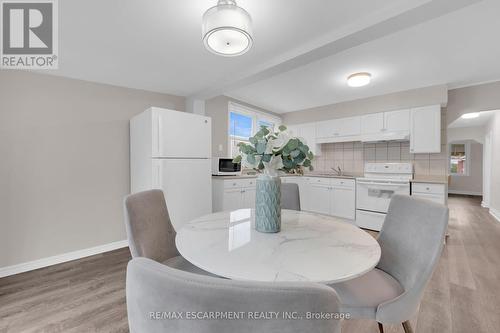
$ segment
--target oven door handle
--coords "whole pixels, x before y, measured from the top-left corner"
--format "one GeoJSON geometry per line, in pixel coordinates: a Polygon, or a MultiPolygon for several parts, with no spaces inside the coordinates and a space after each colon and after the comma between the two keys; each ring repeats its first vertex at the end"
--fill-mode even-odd
{"type": "Polygon", "coordinates": [[[396,186],[398,187],[407,185],[407,183],[391,183],[373,182],[367,182],[359,181],[356,183],[360,184],[373,185],[390,186],[396,186]]]}

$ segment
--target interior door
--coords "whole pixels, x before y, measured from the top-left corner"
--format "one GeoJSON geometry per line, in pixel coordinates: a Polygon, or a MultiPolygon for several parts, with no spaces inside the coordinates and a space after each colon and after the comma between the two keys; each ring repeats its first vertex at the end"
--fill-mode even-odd
{"type": "Polygon", "coordinates": [[[164,192],[167,206],[172,223],[177,232],[186,223],[200,216],[211,213],[212,209],[211,163],[211,159],[155,159],[153,163],[159,167],[159,186],[164,192]]]}
{"type": "Polygon", "coordinates": [[[184,112],[159,109],[155,109],[157,122],[158,132],[158,155],[153,157],[186,158],[211,158],[211,118],[184,112]]]}

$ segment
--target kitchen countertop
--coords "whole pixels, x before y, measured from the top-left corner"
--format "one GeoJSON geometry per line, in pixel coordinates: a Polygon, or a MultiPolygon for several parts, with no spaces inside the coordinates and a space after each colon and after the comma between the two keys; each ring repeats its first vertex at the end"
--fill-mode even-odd
{"type": "Polygon", "coordinates": [[[428,183],[441,184],[445,184],[445,185],[449,183],[449,176],[415,176],[413,180],[410,181],[413,183],[428,183]]]}
{"type": "MultiPolygon", "coordinates": [[[[415,178],[410,182],[415,183],[425,183],[444,184],[448,184],[448,176],[415,176],[415,178]]],[[[302,176],[305,177],[311,177],[332,178],[355,179],[359,177],[363,177],[363,174],[354,174],[344,175],[340,176],[332,174],[312,173],[307,173],[302,176]]],[[[228,179],[249,179],[256,178],[257,175],[242,174],[237,176],[212,176],[213,179],[219,179],[223,180],[228,179]]],[[[302,177],[299,175],[288,174],[287,175],[283,175],[280,177],[302,177]]]]}
{"type": "MultiPolygon", "coordinates": [[[[342,175],[340,176],[332,174],[311,173],[307,173],[302,176],[305,177],[311,177],[332,178],[353,179],[357,178],[358,177],[362,177],[362,175],[361,174],[357,175],[342,175]]],[[[242,174],[243,175],[235,176],[212,176],[213,179],[223,179],[221,180],[230,179],[247,179],[256,178],[257,176],[258,175],[254,175],[242,174]]],[[[287,175],[283,175],[280,177],[302,177],[301,175],[289,174],[285,174],[287,175]]]]}

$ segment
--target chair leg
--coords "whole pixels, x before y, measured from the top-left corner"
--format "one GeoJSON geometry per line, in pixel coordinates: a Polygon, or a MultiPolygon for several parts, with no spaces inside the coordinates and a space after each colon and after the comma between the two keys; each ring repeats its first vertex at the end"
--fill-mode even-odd
{"type": "Polygon", "coordinates": [[[409,321],[406,321],[402,323],[403,329],[404,327],[404,332],[407,333],[413,333],[413,330],[409,321]]]}
{"type": "Polygon", "coordinates": [[[384,333],[384,331],[383,324],[379,322],[378,323],[379,333],[384,333]]]}

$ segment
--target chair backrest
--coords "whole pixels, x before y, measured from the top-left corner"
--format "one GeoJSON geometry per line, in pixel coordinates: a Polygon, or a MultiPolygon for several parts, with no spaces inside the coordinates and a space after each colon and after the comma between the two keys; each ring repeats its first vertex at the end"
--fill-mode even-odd
{"type": "Polygon", "coordinates": [[[340,333],[340,320],[315,320],[282,318],[288,314],[292,316],[303,315],[307,312],[329,314],[339,313],[339,303],[337,295],[333,289],[324,285],[303,282],[291,283],[261,282],[247,282],[216,278],[178,270],[145,258],[135,258],[129,262],[127,269],[126,292],[128,319],[131,333],[166,332],[215,333],[248,333],[252,332],[297,333],[301,332],[340,333]],[[251,314],[256,312],[269,314],[273,312],[278,313],[278,319],[252,319],[251,314]],[[211,315],[220,317],[203,320],[203,316],[211,315]],[[175,320],[175,315],[184,316],[175,320]]]}
{"type": "Polygon", "coordinates": [[[297,184],[293,183],[281,183],[281,209],[287,209],[301,211],[300,202],[299,188],[297,184]]]}
{"type": "Polygon", "coordinates": [[[398,298],[379,305],[377,312],[377,321],[382,322],[394,322],[399,323],[409,319],[417,310],[426,285],[440,257],[447,228],[449,211],[446,206],[422,199],[401,195],[395,195],[391,201],[388,212],[378,239],[381,247],[381,259],[377,267],[393,276],[404,288],[404,293],[398,298]]]}
{"type": "Polygon", "coordinates": [[[178,252],[175,245],[175,239],[176,233],[171,223],[168,212],[163,192],[160,190],[149,190],[127,196],[124,201],[124,211],[126,230],[132,257],[146,257],[161,262],[178,255],[178,252]]]}

